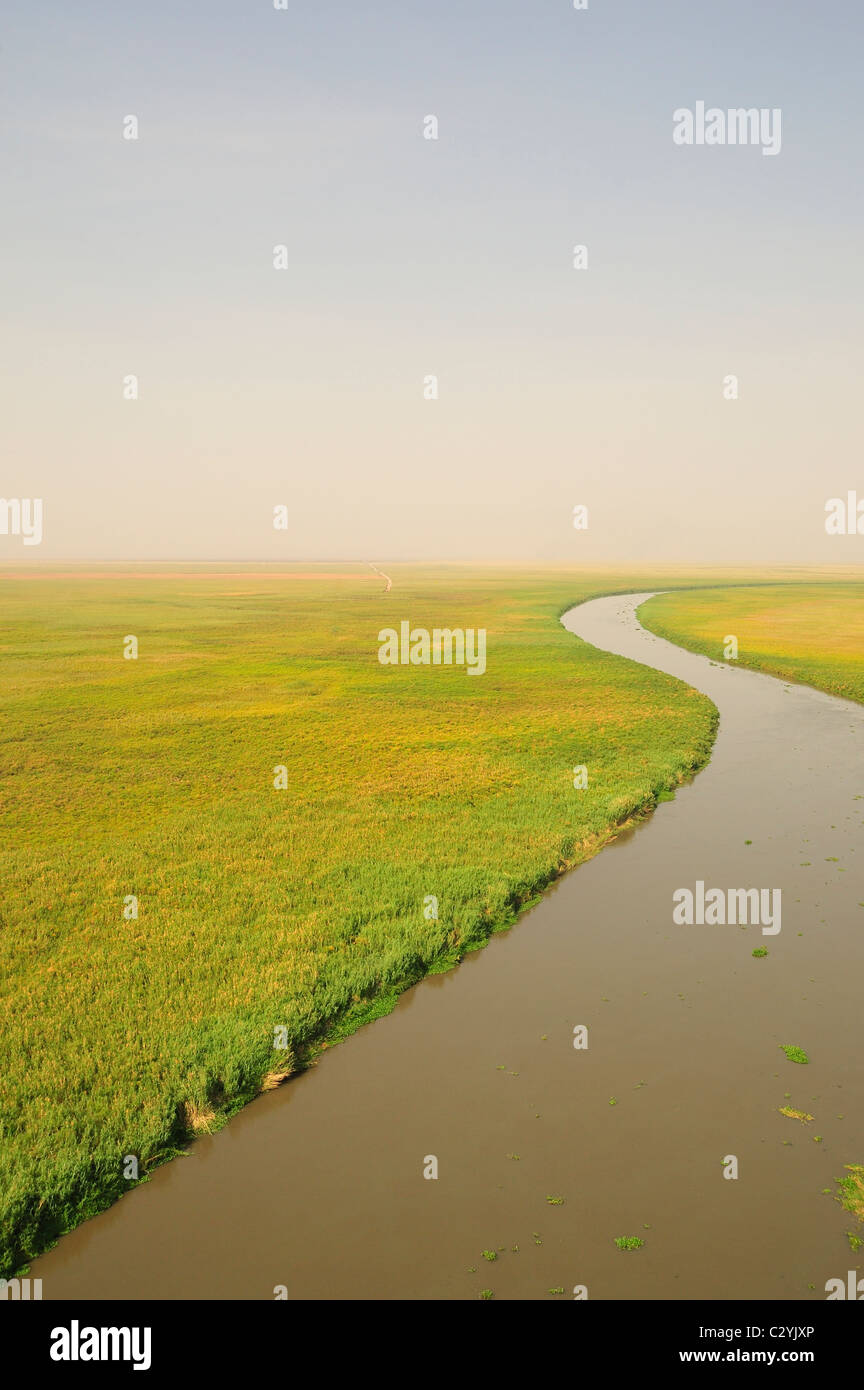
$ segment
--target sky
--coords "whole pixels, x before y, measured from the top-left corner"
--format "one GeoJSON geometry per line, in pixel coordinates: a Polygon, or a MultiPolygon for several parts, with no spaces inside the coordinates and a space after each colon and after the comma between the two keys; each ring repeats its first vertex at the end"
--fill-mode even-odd
{"type": "Polygon", "coordinates": [[[864,536],[825,534],[825,501],[864,488],[861,442],[862,64],[864,13],[860,0],[592,0],[580,11],[568,0],[287,0],[157,0],[7,1],[0,45],[0,175],[3,183],[0,497],[43,500],[42,543],[0,534],[0,564],[72,559],[439,560],[600,563],[859,563],[864,536]],[[705,107],[781,110],[779,153],[764,155],[759,144],[676,145],[674,111],[705,107]],[[587,247],[587,268],[574,268],[574,246],[587,247]],[[574,528],[574,506],[587,507],[587,528],[574,528]]]}

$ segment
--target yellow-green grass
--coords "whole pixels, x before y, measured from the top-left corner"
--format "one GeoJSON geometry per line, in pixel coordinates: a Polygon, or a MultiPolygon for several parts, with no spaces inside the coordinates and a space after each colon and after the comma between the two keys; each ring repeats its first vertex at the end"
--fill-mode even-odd
{"type": "Polygon", "coordinates": [[[556,621],[563,609],[593,594],[684,583],[688,576],[387,566],[394,588],[358,564],[321,566],[125,567],[7,572],[2,579],[0,1018],[4,1049],[0,1144],[0,1273],[7,1274],[129,1188],[123,1157],[137,1155],[142,1177],[199,1129],[216,1127],[248,1099],[311,1060],[317,1048],[391,1007],[399,991],[429,971],[445,969],[504,925],[565,867],[580,862],[708,757],[716,715],[709,701],[677,681],[581,644],[556,621]],[[487,628],[487,674],[472,678],[460,667],[382,667],[377,660],[379,629],[405,620],[423,627],[487,628]],[[138,661],[122,659],[125,636],[139,638],[138,661]],[[577,763],[590,769],[587,791],[572,787],[577,763]],[[289,1050],[274,1049],[274,1028],[285,1025],[289,1050]],[[287,767],[288,790],[273,789],[276,766],[287,767]],[[138,919],[123,919],[128,894],[139,899],[138,919]],[[423,915],[427,894],[438,898],[439,920],[423,915]]]}
{"type": "Polygon", "coordinates": [[[737,664],[811,686],[850,699],[864,702],[864,575],[856,581],[726,588],[706,588],[686,593],[670,592],[649,600],[639,610],[640,621],[655,634],[722,662],[728,636],[738,639],[737,664]]]}

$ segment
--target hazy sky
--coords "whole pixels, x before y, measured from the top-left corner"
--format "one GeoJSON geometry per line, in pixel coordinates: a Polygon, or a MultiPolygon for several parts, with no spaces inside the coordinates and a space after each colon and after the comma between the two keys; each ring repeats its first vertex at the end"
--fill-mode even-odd
{"type": "Polygon", "coordinates": [[[1,496],[44,499],[44,542],[0,535],[0,561],[69,558],[437,558],[577,561],[848,562],[864,558],[864,537],[825,535],[825,499],[864,487],[861,435],[862,66],[864,7],[856,0],[594,0],[581,12],[568,0],[297,0],[276,11],[271,0],[9,1],[1,41],[4,325],[1,496]],[[752,146],[673,144],[673,110],[706,106],[782,109],[782,149],[773,157],[752,146]],[[573,530],[573,505],[588,506],[588,531],[573,530]],[[724,376],[739,377],[739,400],[723,399],[724,376]],[[122,399],[126,375],[138,375],[139,400],[122,399]],[[588,269],[573,269],[573,245],[588,246],[588,269]],[[439,377],[439,400],[424,400],[424,377],[439,377]],[[288,247],[288,269],[273,269],[273,246],[288,247]],[[273,529],[274,506],[288,507],[288,529],[273,529]],[[122,138],[127,115],[139,119],[138,141],[122,138]],[[423,139],[426,116],[438,117],[439,140],[423,139]]]}

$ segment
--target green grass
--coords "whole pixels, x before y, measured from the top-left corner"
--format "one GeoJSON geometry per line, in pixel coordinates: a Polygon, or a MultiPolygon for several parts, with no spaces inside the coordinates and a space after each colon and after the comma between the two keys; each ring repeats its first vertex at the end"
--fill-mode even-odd
{"type": "Polygon", "coordinates": [[[789,1106],[779,1107],[779,1112],[786,1117],[796,1119],[803,1123],[809,1123],[813,1121],[814,1116],[806,1112],[800,1111],[789,1106]]]}
{"type": "Polygon", "coordinates": [[[844,1210],[855,1216],[860,1222],[864,1223],[864,1165],[846,1164],[846,1168],[849,1176],[834,1180],[838,1189],[836,1196],[844,1210]]]}
{"type": "Polygon", "coordinates": [[[431,971],[445,970],[510,922],[563,870],[583,861],[707,759],[715,731],[715,710],[705,698],[669,677],[594,650],[560,628],[558,614],[590,595],[689,582],[686,575],[387,566],[394,589],[358,565],[250,566],[7,570],[2,577],[0,760],[3,768],[0,933],[0,1020],[6,1045],[0,1157],[0,1275],[13,1273],[60,1235],[128,1190],[123,1158],[136,1155],[142,1178],[202,1130],[218,1128],[241,1106],[392,1005],[401,990],[431,971]],[[416,626],[486,627],[489,669],[481,678],[454,667],[382,667],[377,660],[379,629],[407,618],[416,626]],[[139,638],[139,660],[121,659],[126,634],[139,638]],[[576,764],[590,768],[586,790],[572,787],[576,764]],[[288,768],[288,790],[273,789],[275,766],[288,768]],[[138,919],[123,918],[124,898],[139,898],[138,919]],[[438,898],[438,920],[423,915],[427,894],[438,898]],[[286,1029],[287,1049],[273,1048],[278,1027],[286,1029]]]}
{"type": "Polygon", "coordinates": [[[864,701],[864,581],[852,581],[714,588],[661,594],[639,607],[641,624],[657,635],[722,662],[726,636],[738,638],[738,659],[727,664],[745,666],[853,700],[864,701]]]}

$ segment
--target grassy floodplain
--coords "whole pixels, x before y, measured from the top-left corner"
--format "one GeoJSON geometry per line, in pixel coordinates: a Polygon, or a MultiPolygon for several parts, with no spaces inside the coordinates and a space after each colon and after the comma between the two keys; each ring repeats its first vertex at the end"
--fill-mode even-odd
{"type": "Polygon", "coordinates": [[[864,574],[857,581],[727,588],[706,588],[685,593],[673,592],[659,595],[640,607],[640,622],[657,635],[722,662],[726,635],[737,637],[739,654],[736,664],[815,687],[845,698],[864,702],[864,574]]]}
{"type": "Polygon", "coordinates": [[[123,1158],[137,1155],[142,1177],[191,1138],[311,1060],[317,1050],[391,1007],[400,990],[430,971],[446,969],[505,925],[559,873],[585,859],[708,758],[715,728],[714,706],[679,681],[588,647],[561,628],[557,616],[573,603],[598,594],[706,581],[705,575],[389,567],[394,589],[360,565],[162,566],[7,570],[2,579],[2,905],[0,909],[0,1024],[3,1036],[0,1273],[14,1272],[62,1233],[129,1190],[123,1158]],[[461,667],[381,667],[376,634],[404,619],[424,627],[484,627],[488,633],[488,671],[474,679],[461,667]],[[590,768],[587,791],[572,787],[576,764],[590,768]],[[124,638],[138,637],[139,659],[123,660],[124,638]],[[439,899],[438,921],[423,915],[427,894],[439,899]],[[275,767],[287,767],[287,790],[274,789],[275,767]],[[123,918],[128,895],[139,899],[138,918],[123,918]],[[288,1050],[273,1048],[277,1027],[285,1027],[288,1050]]]}

